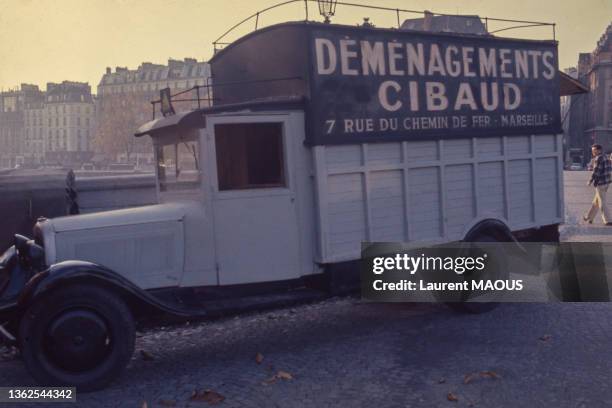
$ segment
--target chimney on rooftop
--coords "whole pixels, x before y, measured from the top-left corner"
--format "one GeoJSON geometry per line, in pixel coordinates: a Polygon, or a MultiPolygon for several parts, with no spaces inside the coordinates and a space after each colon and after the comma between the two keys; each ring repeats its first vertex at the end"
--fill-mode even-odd
{"type": "Polygon", "coordinates": [[[110,67],[106,67],[106,74],[111,74],[111,69],[110,67]]]}
{"type": "Polygon", "coordinates": [[[427,10],[424,13],[423,26],[423,30],[426,31],[431,31],[432,27],[433,13],[427,10]]]}

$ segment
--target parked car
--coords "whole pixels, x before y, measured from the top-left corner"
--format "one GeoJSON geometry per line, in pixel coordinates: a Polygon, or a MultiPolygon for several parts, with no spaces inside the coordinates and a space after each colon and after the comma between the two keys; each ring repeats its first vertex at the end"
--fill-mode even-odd
{"type": "Polygon", "coordinates": [[[579,163],[572,163],[569,169],[572,170],[583,170],[583,166],[579,163]]]}

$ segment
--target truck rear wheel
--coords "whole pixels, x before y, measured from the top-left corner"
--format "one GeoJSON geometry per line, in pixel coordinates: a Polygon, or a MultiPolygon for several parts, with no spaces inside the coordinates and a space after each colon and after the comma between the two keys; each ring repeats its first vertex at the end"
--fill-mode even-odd
{"type": "MultiPolygon", "coordinates": [[[[480,314],[488,312],[498,307],[500,302],[450,302],[446,304],[455,311],[468,314],[480,314]]],[[[490,243],[501,242],[489,234],[480,234],[469,242],[479,242],[490,243]]],[[[508,271],[505,265],[497,265],[496,269],[500,271],[502,275],[497,278],[504,279],[507,277],[508,271]]],[[[504,259],[499,252],[493,259],[504,259]]],[[[496,249],[501,252],[503,248],[496,249]]],[[[469,293],[465,294],[469,296],[469,293]]]]}
{"type": "Polygon", "coordinates": [[[42,385],[65,386],[76,386],[79,391],[91,391],[103,388],[121,374],[129,362],[134,349],[135,339],[135,327],[131,312],[123,300],[110,291],[97,287],[85,285],[76,285],[53,291],[35,302],[26,312],[20,324],[20,346],[25,364],[32,376],[42,385]]]}

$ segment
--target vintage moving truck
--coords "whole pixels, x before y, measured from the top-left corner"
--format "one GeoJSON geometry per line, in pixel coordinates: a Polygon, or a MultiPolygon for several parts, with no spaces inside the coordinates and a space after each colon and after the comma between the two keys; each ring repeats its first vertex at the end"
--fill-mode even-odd
{"type": "Polygon", "coordinates": [[[249,34],[216,53],[211,61],[213,106],[174,114],[167,93],[161,107],[165,115],[142,126],[135,136],[152,138],[156,154],[158,205],[42,220],[35,225],[33,241],[20,236],[0,259],[0,338],[18,346],[31,375],[44,384],[75,385],[84,391],[103,387],[126,367],[134,348],[135,322],[156,312],[191,317],[321,296],[322,289],[337,290],[356,269],[362,242],[389,241],[440,243],[459,241],[558,240],[557,225],[563,221],[562,141],[559,112],[560,80],[556,42],[506,39],[485,35],[465,35],[344,26],[307,22],[277,24],[249,34]]]}

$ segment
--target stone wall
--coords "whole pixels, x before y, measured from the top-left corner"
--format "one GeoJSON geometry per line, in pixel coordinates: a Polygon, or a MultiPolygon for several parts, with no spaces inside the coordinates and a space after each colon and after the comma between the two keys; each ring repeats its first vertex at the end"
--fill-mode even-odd
{"type": "MultiPolygon", "coordinates": [[[[0,176],[0,253],[12,244],[14,234],[18,233],[32,237],[32,228],[38,218],[43,217],[51,218],[66,215],[65,175],[61,174],[49,175],[10,175],[0,176]]],[[[77,200],[82,214],[150,204],[156,203],[155,179],[153,175],[115,175],[88,177],[81,177],[77,174],[76,185],[78,196],[77,200]]]]}

